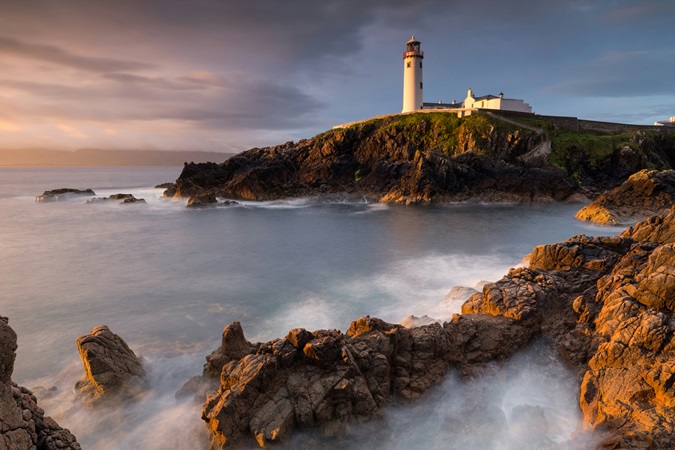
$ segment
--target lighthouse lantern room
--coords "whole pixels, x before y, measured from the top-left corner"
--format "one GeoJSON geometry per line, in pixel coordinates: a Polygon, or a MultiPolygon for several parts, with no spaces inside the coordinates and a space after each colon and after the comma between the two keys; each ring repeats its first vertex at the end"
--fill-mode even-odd
{"type": "Polygon", "coordinates": [[[406,44],[406,50],[403,54],[404,66],[403,108],[402,113],[418,110],[423,108],[423,66],[422,61],[424,57],[424,53],[420,49],[420,42],[413,36],[406,44]]]}

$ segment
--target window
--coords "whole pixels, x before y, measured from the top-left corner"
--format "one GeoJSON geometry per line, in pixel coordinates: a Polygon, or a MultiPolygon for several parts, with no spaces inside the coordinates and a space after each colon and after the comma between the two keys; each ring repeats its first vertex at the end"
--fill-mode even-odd
{"type": "Polygon", "coordinates": [[[411,68],[411,63],[409,60],[406,65],[407,68],[411,68]]]}
{"type": "Polygon", "coordinates": [[[422,67],[422,62],[420,62],[419,64],[420,70],[422,67]]]}
{"type": "Polygon", "coordinates": [[[423,89],[423,84],[424,83],[420,82],[420,89],[423,89]]]}

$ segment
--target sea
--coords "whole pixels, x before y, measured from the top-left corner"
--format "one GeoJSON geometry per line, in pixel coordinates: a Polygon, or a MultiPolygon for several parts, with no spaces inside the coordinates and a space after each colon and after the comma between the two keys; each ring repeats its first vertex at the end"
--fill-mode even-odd
{"type": "MultiPolygon", "coordinates": [[[[223,327],[239,320],[249,341],[260,342],[283,336],[292,328],[347,330],[351,321],[368,314],[396,324],[411,315],[444,321],[460,311],[462,299],[447,295],[453,287],[477,287],[500,278],[511,268],[520,264],[535,245],[562,241],[576,234],[613,235],[622,229],[577,222],[573,217],[580,204],[460,204],[407,207],[359,201],[318,202],[308,199],[261,202],[242,201],[240,205],[196,210],[186,207],[186,200],[166,200],[155,185],[177,179],[182,167],[107,168],[17,167],[0,169],[0,315],[6,316],[19,337],[13,381],[34,390],[47,414],[74,433],[84,449],[206,449],[209,443],[198,404],[175,400],[174,393],[192,376],[200,374],[206,356],[219,345],[223,327]],[[150,377],[151,390],[136,403],[94,410],[83,409],[73,395],[73,386],[84,375],[76,346],[76,338],[104,323],[142,357],[150,377]],[[50,203],[35,203],[35,195],[60,187],[93,189],[99,197],[125,192],[146,200],[146,204],[88,203],[81,197],[50,203]]],[[[536,346],[522,351],[501,373],[466,382],[452,371],[447,380],[415,403],[393,402],[373,424],[353,425],[345,438],[326,441],[310,432],[300,433],[286,443],[285,448],[449,448],[522,449],[524,432],[529,442],[563,443],[581,430],[577,385],[562,363],[540,354],[536,346]],[[536,439],[526,417],[543,417],[548,424],[536,439]]]]}

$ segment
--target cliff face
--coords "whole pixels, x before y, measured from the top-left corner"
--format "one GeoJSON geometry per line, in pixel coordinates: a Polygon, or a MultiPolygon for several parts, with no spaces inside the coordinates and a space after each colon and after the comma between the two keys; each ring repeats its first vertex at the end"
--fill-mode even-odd
{"type": "Polygon", "coordinates": [[[222,163],[187,164],[174,186],[164,193],[170,197],[186,197],[207,193],[228,198],[252,200],[268,200],[291,197],[343,195],[385,202],[416,203],[459,201],[470,199],[489,201],[547,201],[564,199],[581,186],[586,193],[594,196],[621,183],[633,173],[642,169],[671,169],[675,164],[675,134],[627,130],[616,132],[572,131],[560,128],[540,116],[508,118],[478,114],[462,118],[444,112],[395,116],[363,122],[345,129],[332,130],[309,139],[266,148],[256,148],[239,154],[222,163]]]}
{"type": "Polygon", "coordinates": [[[562,170],[552,167],[534,167],[523,164],[518,159],[540,142],[541,137],[535,132],[479,115],[461,119],[447,114],[417,114],[371,121],[345,129],[333,130],[297,143],[289,142],[279,146],[246,151],[222,163],[186,164],[174,187],[166,191],[166,196],[187,197],[209,190],[222,197],[253,200],[270,200],[288,197],[317,196],[339,194],[386,202],[409,203],[424,203],[476,199],[490,201],[545,201],[565,199],[577,186],[562,170]]]}

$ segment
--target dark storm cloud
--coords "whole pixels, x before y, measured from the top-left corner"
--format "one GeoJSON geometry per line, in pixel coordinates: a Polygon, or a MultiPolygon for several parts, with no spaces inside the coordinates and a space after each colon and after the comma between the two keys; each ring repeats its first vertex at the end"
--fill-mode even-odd
{"type": "Polygon", "coordinates": [[[126,71],[140,70],[153,68],[153,65],[141,62],[97,57],[92,57],[75,54],[55,46],[49,45],[35,44],[23,42],[16,39],[0,36],[0,52],[12,56],[42,61],[70,67],[81,70],[93,72],[126,71]]]}

